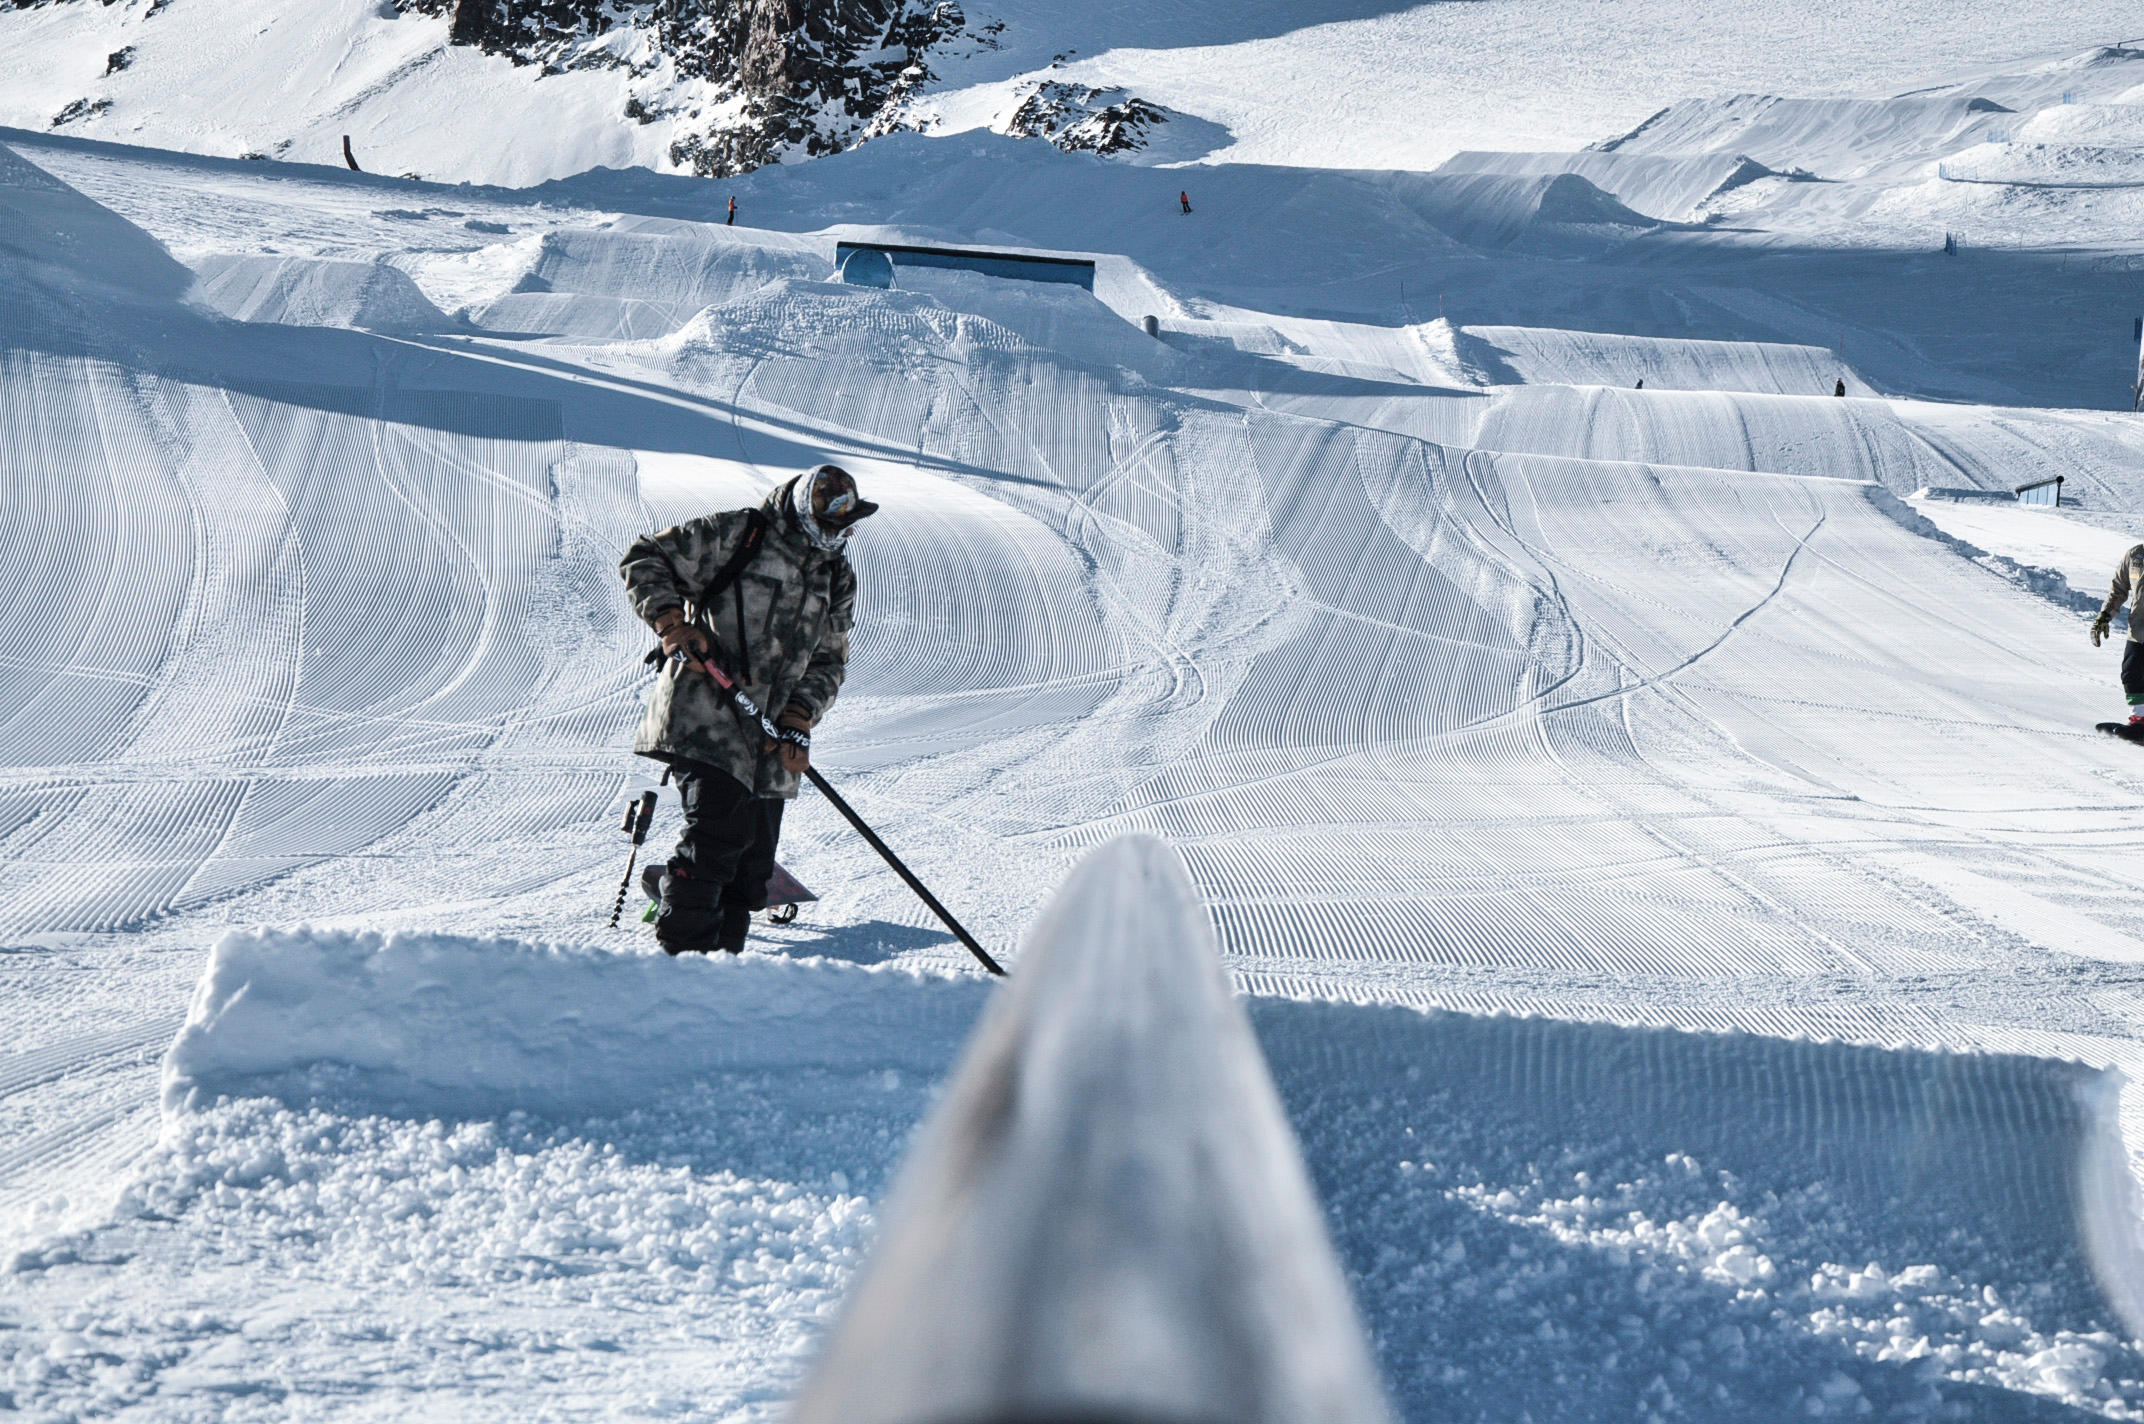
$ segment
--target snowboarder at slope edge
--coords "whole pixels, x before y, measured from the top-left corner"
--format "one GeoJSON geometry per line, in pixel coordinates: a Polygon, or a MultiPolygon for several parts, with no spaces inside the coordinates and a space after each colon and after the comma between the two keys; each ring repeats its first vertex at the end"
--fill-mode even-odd
{"type": "MultiPolygon", "coordinates": [[[[776,725],[809,732],[831,708],[846,673],[856,580],[844,548],[853,526],[878,508],[861,498],[851,475],[823,464],[775,489],[760,506],[707,515],[634,541],[619,566],[635,611],[662,639],[664,653],[708,658],[738,681],[763,708],[779,708],[776,725]]],[[[669,763],[686,821],[662,879],[656,937],[666,952],[740,951],[774,865],[784,802],[796,796],[809,751],[773,741],[745,723],[716,684],[684,657],[667,656],[635,741],[634,752],[669,763]]]]}
{"type": "Polygon", "coordinates": [[[2144,728],[2144,638],[2140,638],[2139,603],[2144,603],[2144,544],[2137,544],[2124,555],[2113,576],[2108,597],[2090,628],[2093,646],[2099,647],[2110,631],[2113,616],[2125,603],[2129,605],[2129,626],[2123,652],[2120,675],[2127,704],[2129,725],[2144,728]]]}

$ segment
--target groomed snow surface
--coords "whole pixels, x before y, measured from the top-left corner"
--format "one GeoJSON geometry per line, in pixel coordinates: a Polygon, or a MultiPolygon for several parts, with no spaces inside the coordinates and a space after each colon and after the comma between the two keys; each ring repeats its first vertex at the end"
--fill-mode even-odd
{"type": "Polygon", "coordinates": [[[783,859],[824,898],[736,961],[664,960],[641,928],[603,928],[626,857],[617,817],[651,777],[625,750],[646,683],[614,561],[637,532],[754,498],[804,464],[840,460],[885,507],[858,536],[858,652],[818,761],[1018,978],[1020,934],[1084,854],[1131,831],[1176,845],[1264,1051],[1397,1412],[1407,1420],[2127,1419],[2144,1413],[2138,1247],[2144,762],[2089,725],[2120,710],[2115,649],[2088,645],[2087,614],[2144,501],[2132,342],[2143,50],[2100,49],[1897,100],[1691,99],[1611,148],[1460,160],[1432,173],[1222,163],[1165,174],[986,135],[902,136],[739,183],[741,225],[719,225],[727,189],[628,170],[519,189],[454,187],[0,130],[0,941],[9,949],[0,1004],[0,1403],[31,1419],[779,1418],[869,1247],[888,1177],[992,992],[960,948],[809,792],[791,812],[783,859]],[[1096,293],[936,272],[878,291],[829,281],[837,238],[1023,247],[1097,258],[1096,293]],[[2060,473],[2074,511],[1912,501],[1920,489],[2004,489],[2060,473]],[[1993,143],[2012,167],[1940,176],[1993,143]]]}

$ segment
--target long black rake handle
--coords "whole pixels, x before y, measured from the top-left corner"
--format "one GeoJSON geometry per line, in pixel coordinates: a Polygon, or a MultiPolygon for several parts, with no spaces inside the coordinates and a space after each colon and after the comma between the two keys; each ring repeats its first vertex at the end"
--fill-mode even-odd
{"type": "MultiPolygon", "coordinates": [[[[804,774],[812,783],[992,975],[1003,976],[1005,972],[847,802],[839,795],[816,768],[807,765],[804,774]]],[[[809,737],[789,729],[778,729],[746,691],[723,672],[711,659],[693,657],[685,649],[677,652],[717,684],[749,725],[756,724],[770,739],[797,744],[808,752],[809,737]]],[[[662,656],[660,647],[649,655],[652,662],[662,656]]]]}
{"type": "Polygon", "coordinates": [[[843,797],[839,795],[816,768],[807,766],[804,774],[843,816],[992,975],[1003,976],[1005,971],[980,945],[864,821],[843,797]]]}

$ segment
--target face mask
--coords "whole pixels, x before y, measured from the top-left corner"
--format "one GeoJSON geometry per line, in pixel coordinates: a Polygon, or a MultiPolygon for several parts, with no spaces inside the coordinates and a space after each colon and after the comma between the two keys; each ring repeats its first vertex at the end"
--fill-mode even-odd
{"type": "MultiPolygon", "coordinates": [[[[822,466],[795,482],[792,488],[791,504],[799,526],[813,547],[823,552],[834,552],[842,547],[849,531],[844,528],[830,528],[822,524],[813,511],[814,492],[820,480],[825,477],[828,467],[822,466]]],[[[826,513],[831,517],[845,512],[855,504],[855,495],[845,492],[829,503],[826,513]]]]}

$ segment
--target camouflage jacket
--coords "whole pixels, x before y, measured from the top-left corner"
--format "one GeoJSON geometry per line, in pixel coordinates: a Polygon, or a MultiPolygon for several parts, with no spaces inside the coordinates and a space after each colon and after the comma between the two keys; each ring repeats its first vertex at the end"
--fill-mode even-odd
{"type": "Polygon", "coordinates": [[[2129,611],[2128,640],[2144,644],[2144,587],[2144,543],[2131,548],[2124,556],[2113,577],[2108,598],[2104,602],[2099,616],[2110,620],[2116,612],[2128,605],[2129,611]]]}
{"type": "MultiPolygon", "coordinates": [[[[846,671],[856,580],[846,556],[813,548],[787,511],[788,484],[771,493],[762,506],[768,522],[760,548],[733,585],[702,607],[699,599],[742,544],[751,511],[740,509],[702,517],[634,541],[619,566],[636,614],[652,625],[664,609],[677,608],[712,636],[714,660],[745,687],[771,719],[793,702],[818,719],[832,706],[846,671]]],[[[747,730],[744,720],[710,678],[676,658],[664,663],[633,749],[657,759],[686,758],[723,768],[761,797],[793,798],[800,778],[784,770],[756,727],[747,730]]]]}

